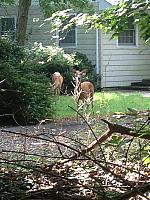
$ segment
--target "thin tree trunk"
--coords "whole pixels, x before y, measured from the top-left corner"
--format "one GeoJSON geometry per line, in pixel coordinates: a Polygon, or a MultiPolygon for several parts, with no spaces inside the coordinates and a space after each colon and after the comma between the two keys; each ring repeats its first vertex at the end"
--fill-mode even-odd
{"type": "Polygon", "coordinates": [[[16,40],[19,45],[25,45],[26,37],[27,24],[28,20],[28,14],[31,3],[32,0],[19,0],[18,15],[17,19],[16,32],[16,40]]]}

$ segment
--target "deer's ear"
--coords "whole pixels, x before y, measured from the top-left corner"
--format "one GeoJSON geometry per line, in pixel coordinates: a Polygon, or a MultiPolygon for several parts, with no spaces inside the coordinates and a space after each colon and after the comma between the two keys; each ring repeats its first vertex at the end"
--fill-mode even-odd
{"type": "Polygon", "coordinates": [[[81,71],[81,75],[84,76],[87,74],[87,69],[85,69],[81,71]]]}

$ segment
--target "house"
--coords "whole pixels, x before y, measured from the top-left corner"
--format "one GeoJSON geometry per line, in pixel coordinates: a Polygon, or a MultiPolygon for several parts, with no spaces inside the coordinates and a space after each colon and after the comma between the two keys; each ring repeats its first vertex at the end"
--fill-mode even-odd
{"type": "MultiPolygon", "coordinates": [[[[96,66],[96,72],[99,79],[99,84],[101,88],[121,87],[125,86],[129,86],[133,83],[139,82],[145,79],[150,79],[150,53],[144,45],[143,41],[139,38],[138,27],[133,26],[131,22],[129,27],[125,32],[121,34],[119,38],[115,40],[111,39],[111,34],[107,34],[100,30],[92,30],[87,33],[80,27],[75,27],[68,33],[67,37],[63,40],[59,40],[54,37],[50,34],[50,28],[48,24],[42,27],[40,26],[43,22],[44,17],[37,0],[32,0],[32,4],[30,8],[29,15],[27,31],[27,39],[26,43],[29,45],[35,43],[33,42],[38,42],[48,46],[49,45],[56,44],[62,47],[71,52],[78,51],[82,53],[87,55],[88,59],[96,66]]],[[[9,29],[15,33],[16,22],[17,12],[17,5],[15,6],[0,7],[0,31],[2,35],[9,29]]],[[[92,0],[96,10],[102,10],[107,8],[112,5],[105,0],[92,0]]]]}

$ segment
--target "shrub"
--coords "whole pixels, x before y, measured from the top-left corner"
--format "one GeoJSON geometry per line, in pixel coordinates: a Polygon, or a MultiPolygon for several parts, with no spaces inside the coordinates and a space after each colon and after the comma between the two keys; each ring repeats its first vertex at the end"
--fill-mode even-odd
{"type": "Polygon", "coordinates": [[[75,55],[74,59],[75,59],[78,64],[80,70],[87,69],[87,76],[83,79],[87,80],[91,80],[89,81],[93,82],[94,86],[96,83],[96,79],[95,64],[94,66],[90,60],[89,61],[86,55],[79,52],[76,52],[75,55]]]}
{"type": "Polygon", "coordinates": [[[6,80],[0,85],[1,89],[0,96],[1,96],[0,101],[0,105],[2,109],[0,110],[0,114],[13,114],[18,122],[27,122],[36,121],[42,119],[46,117],[51,117],[53,114],[52,101],[50,93],[49,84],[49,80],[46,76],[45,73],[41,73],[41,68],[38,62],[33,62],[28,57],[28,52],[26,49],[19,47],[14,43],[7,39],[0,39],[0,68],[1,72],[0,76],[0,80],[6,80]]]}
{"type": "Polygon", "coordinates": [[[72,66],[76,64],[78,65],[81,70],[86,68],[88,71],[86,78],[85,76],[86,81],[88,79],[94,83],[95,85],[96,81],[95,70],[95,66],[89,61],[86,55],[78,52],[72,53],[68,53],[64,51],[65,50],[59,47],[55,46],[52,46],[44,47],[40,44],[36,43],[35,44],[29,52],[28,51],[29,56],[28,56],[33,63],[37,63],[37,61],[42,64],[41,69],[47,76],[47,77],[51,78],[51,76],[54,72],[58,71],[63,75],[64,79],[64,85],[63,89],[65,92],[66,88],[69,93],[71,89],[72,90],[73,90],[72,79],[72,66]]]}
{"type": "Polygon", "coordinates": [[[41,63],[41,71],[45,73],[47,77],[51,80],[51,76],[54,72],[58,71],[59,72],[63,75],[64,79],[64,84],[63,82],[64,88],[64,89],[70,85],[72,80],[71,72],[71,68],[74,64],[74,54],[70,54],[66,53],[65,52],[63,49],[56,46],[51,46],[45,47],[40,44],[36,43],[35,44],[28,52],[29,58],[29,59],[33,61],[31,62],[38,63],[36,62],[41,63]]]}

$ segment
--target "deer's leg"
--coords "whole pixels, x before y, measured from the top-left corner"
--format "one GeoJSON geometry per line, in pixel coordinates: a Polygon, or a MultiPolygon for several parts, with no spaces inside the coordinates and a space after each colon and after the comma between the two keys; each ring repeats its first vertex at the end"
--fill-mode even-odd
{"type": "Polygon", "coordinates": [[[93,116],[94,114],[94,102],[92,97],[91,101],[92,111],[93,116]]]}
{"type": "Polygon", "coordinates": [[[79,100],[77,100],[77,121],[78,123],[78,118],[79,118],[78,114],[79,110],[79,100]]]}

